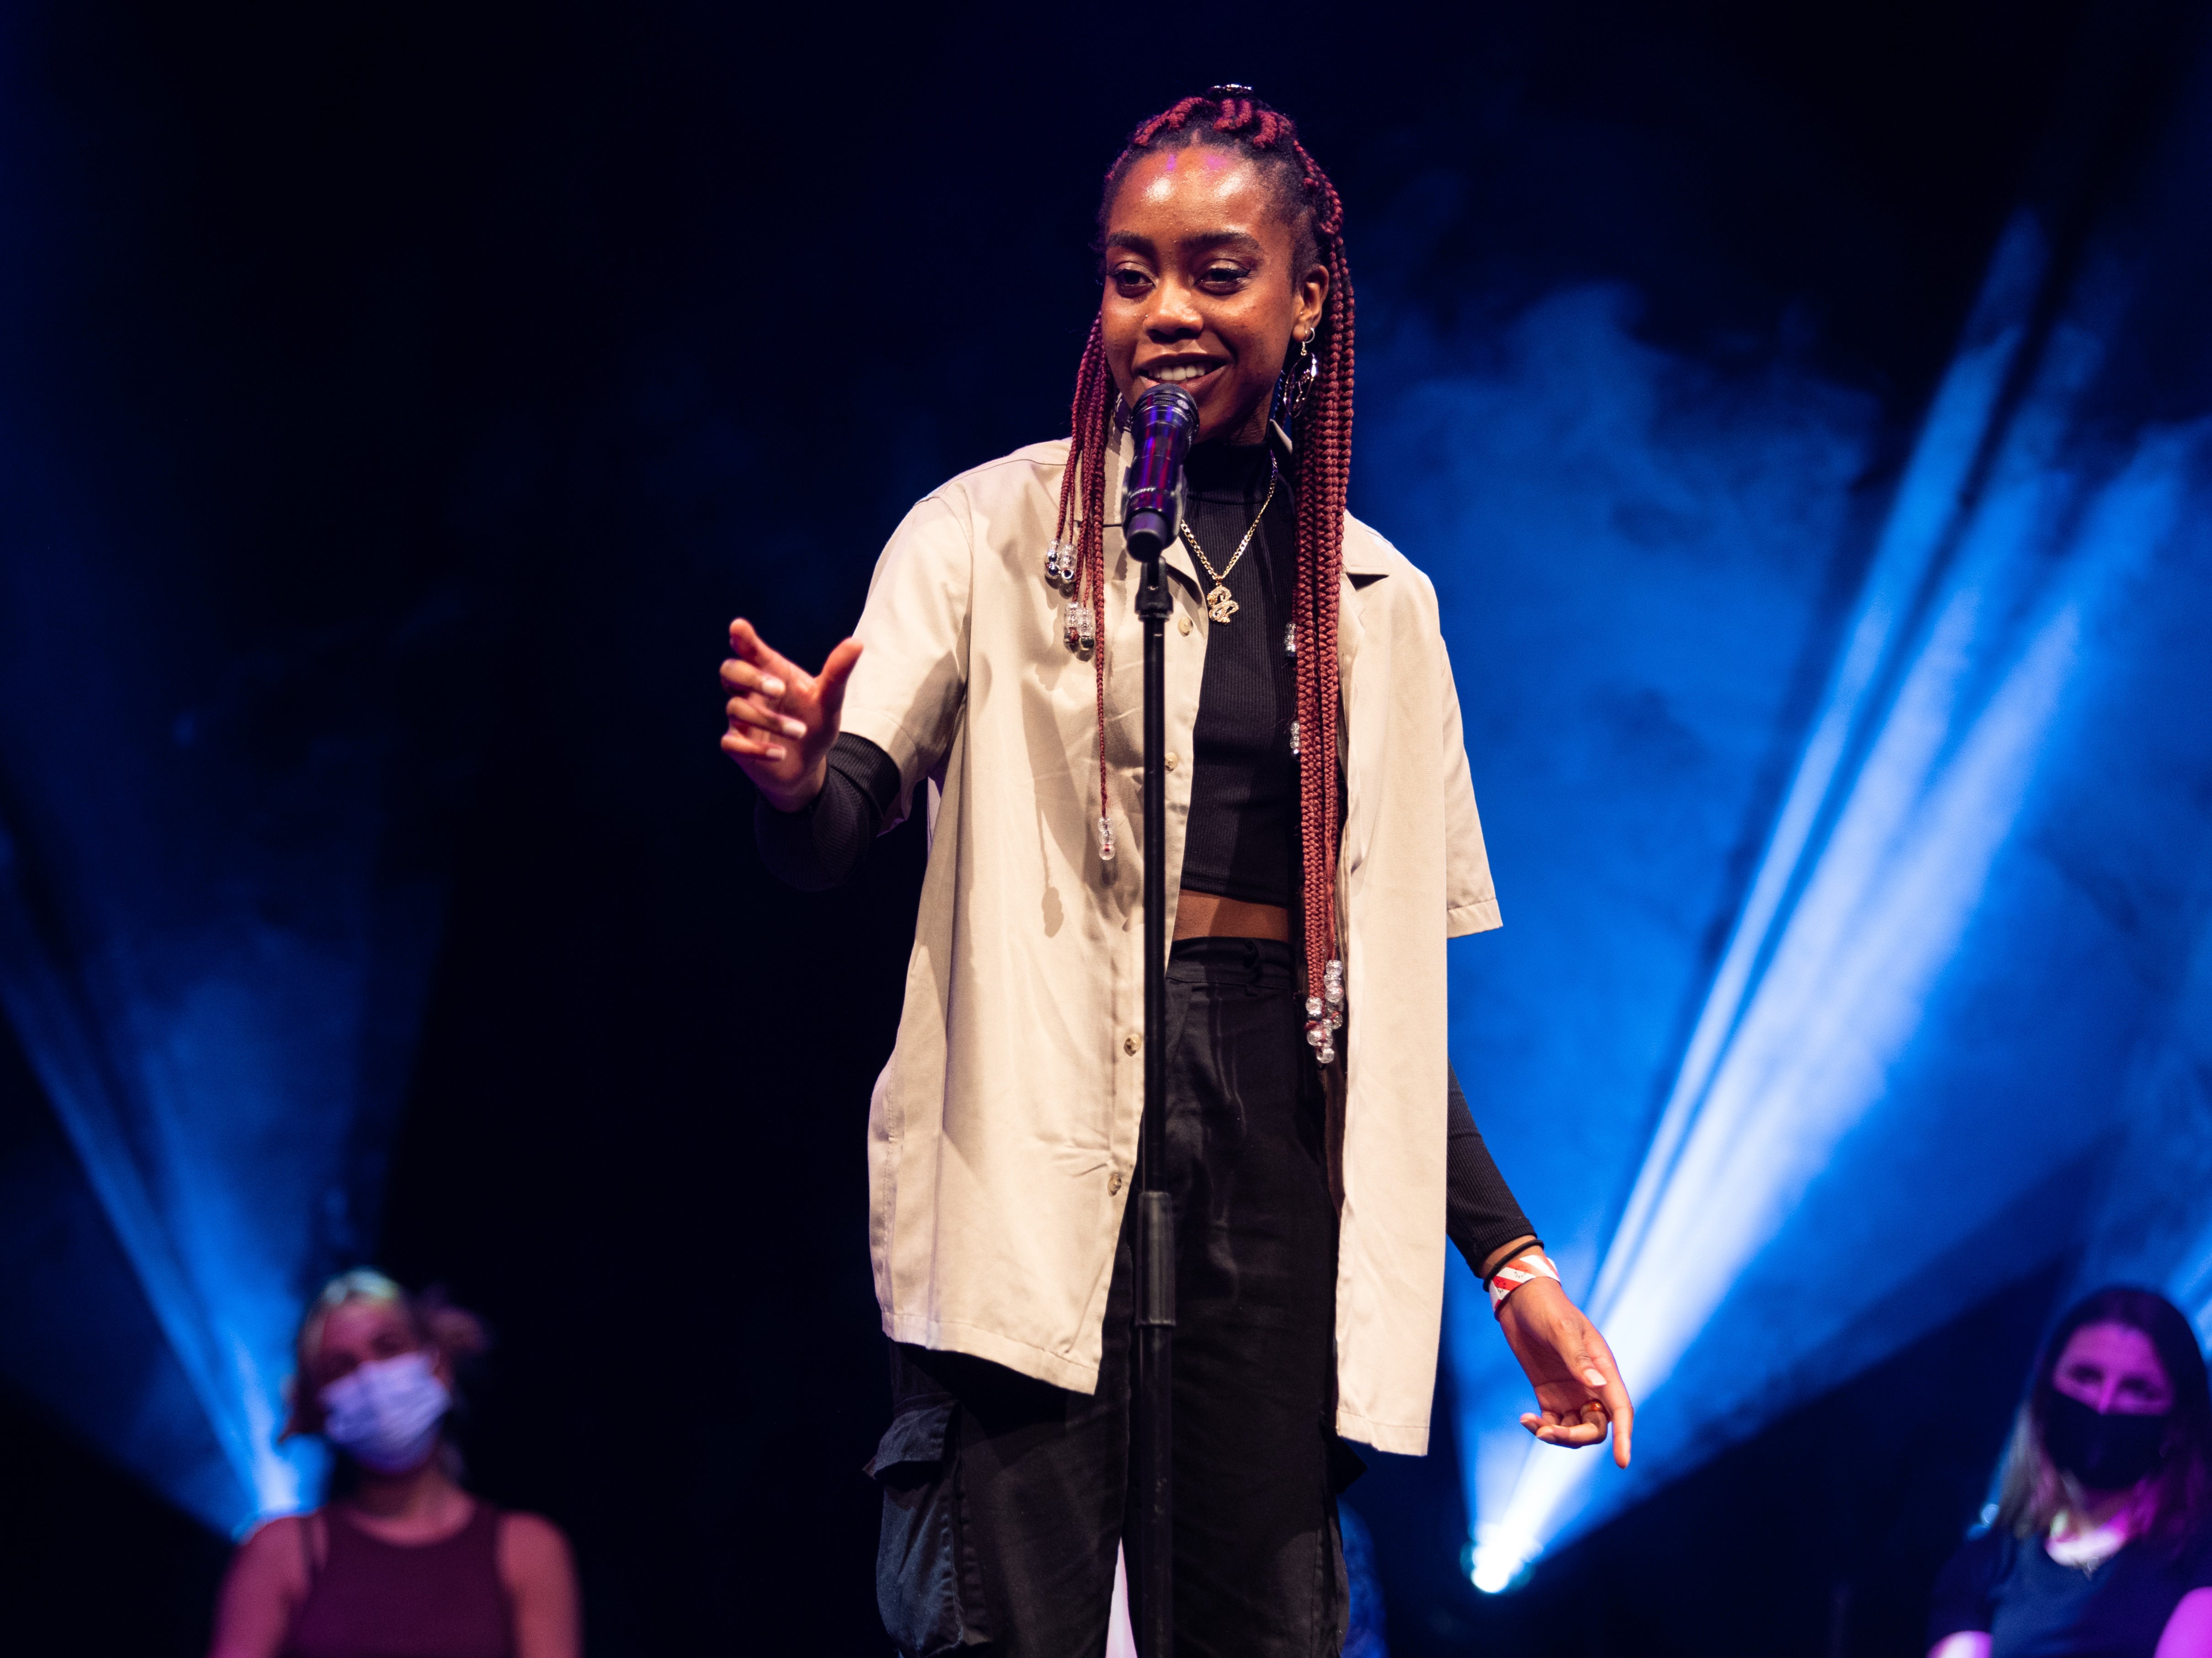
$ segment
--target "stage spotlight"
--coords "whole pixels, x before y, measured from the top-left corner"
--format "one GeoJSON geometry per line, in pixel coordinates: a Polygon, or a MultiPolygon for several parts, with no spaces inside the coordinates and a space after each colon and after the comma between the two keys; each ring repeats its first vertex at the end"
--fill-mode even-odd
{"type": "Polygon", "coordinates": [[[1476,1539],[1469,1546],[1462,1564],[1474,1588],[1486,1594],[1499,1594],[1520,1585],[1543,1546],[1534,1535],[1509,1521],[1479,1524],[1476,1539]]]}

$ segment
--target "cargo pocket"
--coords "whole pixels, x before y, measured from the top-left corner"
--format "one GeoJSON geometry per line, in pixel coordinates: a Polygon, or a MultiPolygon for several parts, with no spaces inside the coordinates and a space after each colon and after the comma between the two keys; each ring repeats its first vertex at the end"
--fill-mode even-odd
{"type": "Polygon", "coordinates": [[[882,1487],[884,1503],[877,1571],[878,1606],[887,1633],[904,1658],[932,1658],[988,1640],[975,1566],[970,1558],[963,1521],[957,1445],[957,1402],[945,1400],[906,1409],[894,1419],[866,1470],[882,1487]]]}

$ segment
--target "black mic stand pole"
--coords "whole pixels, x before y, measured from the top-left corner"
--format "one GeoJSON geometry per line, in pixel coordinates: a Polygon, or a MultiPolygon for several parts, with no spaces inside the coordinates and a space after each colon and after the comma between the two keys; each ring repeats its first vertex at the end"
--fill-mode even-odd
{"type": "Polygon", "coordinates": [[[1136,1522],[1130,1590],[1133,1630],[1140,1658],[1173,1658],[1172,1376],[1176,1249],[1173,1199],[1167,1187],[1165,965],[1167,955],[1165,875],[1164,625],[1174,607],[1164,580],[1161,555],[1175,533],[1183,507],[1182,459],[1200,423],[1195,404],[1180,387],[1158,385],[1138,399],[1130,420],[1139,440],[1132,476],[1126,477],[1122,514],[1125,544],[1143,567],[1133,609],[1143,627],[1143,705],[1144,1100],[1138,1173],[1133,1434],[1136,1522]]]}
{"type": "Polygon", "coordinates": [[[1158,553],[1145,561],[1134,607],[1144,629],[1143,684],[1144,1086],[1136,1281],[1134,1394],[1135,1476],[1139,1485],[1137,1573],[1131,1599],[1138,1617],[1133,1631],[1140,1658],[1172,1658],[1172,1370],[1175,1323],[1176,1224],[1171,1196],[1165,1187],[1165,961],[1166,954],[1164,727],[1164,623],[1173,609],[1158,553]]]}

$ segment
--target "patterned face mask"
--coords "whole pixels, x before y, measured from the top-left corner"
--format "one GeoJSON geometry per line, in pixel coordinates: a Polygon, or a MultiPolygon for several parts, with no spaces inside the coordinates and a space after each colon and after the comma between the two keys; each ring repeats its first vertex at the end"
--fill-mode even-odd
{"type": "Polygon", "coordinates": [[[431,1355],[419,1351],[368,1363],[320,1390],[319,1396],[325,1413],[325,1437],[333,1445],[376,1473],[396,1473],[410,1471],[426,1461],[436,1444],[441,1423],[452,1405],[451,1392],[433,1371],[431,1355]]]}

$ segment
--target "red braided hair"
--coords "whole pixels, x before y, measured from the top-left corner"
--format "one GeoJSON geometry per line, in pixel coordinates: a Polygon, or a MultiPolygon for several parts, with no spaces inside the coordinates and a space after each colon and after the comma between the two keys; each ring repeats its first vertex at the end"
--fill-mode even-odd
{"type": "MultiPolygon", "coordinates": [[[[1138,160],[1147,152],[1201,143],[1240,150],[1273,175],[1283,209],[1298,234],[1300,270],[1322,262],[1329,277],[1322,318],[1310,345],[1320,359],[1310,393],[1296,410],[1292,483],[1297,504],[1297,561],[1293,606],[1303,854],[1302,920],[1307,981],[1309,1038],[1328,1062],[1341,1005],[1334,892],[1340,820],[1338,621],[1354,381],[1354,302],[1342,240],[1342,204],[1332,183],[1301,143],[1293,121],[1239,89],[1223,88],[1208,96],[1187,98],[1139,126],[1106,176],[1100,214],[1102,230],[1117,190],[1138,160]]],[[[1060,499],[1056,537],[1066,541],[1073,524],[1078,595],[1087,599],[1094,623],[1102,827],[1109,814],[1105,732],[1104,499],[1107,452],[1115,439],[1118,397],[1105,358],[1100,326],[1095,321],[1080,363],[1072,408],[1072,441],[1060,499]]]]}

